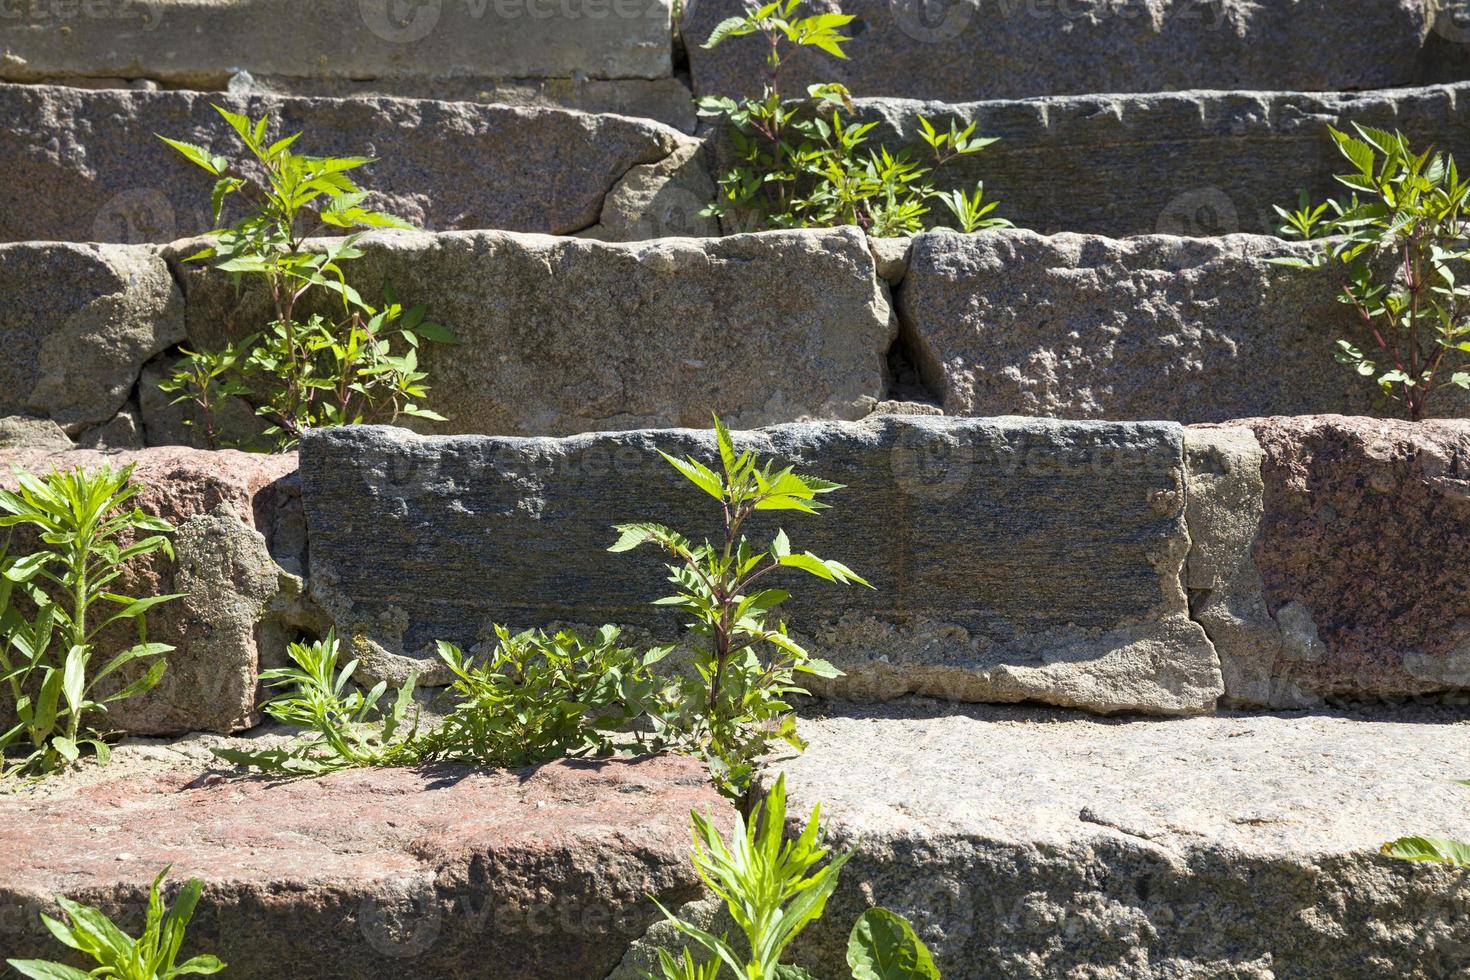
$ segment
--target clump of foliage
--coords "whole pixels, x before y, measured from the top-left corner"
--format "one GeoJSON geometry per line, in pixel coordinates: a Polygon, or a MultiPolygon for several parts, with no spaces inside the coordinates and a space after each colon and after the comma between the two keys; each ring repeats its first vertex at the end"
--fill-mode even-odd
{"type": "Polygon", "coordinates": [[[56,899],[70,921],[63,923],[43,914],[40,920],[59,942],[91,958],[98,966],[91,973],[59,962],[8,959],[7,964],[31,980],[87,980],[100,977],[115,980],[168,980],[185,975],[213,975],[226,968],[214,955],[197,955],[181,963],[177,962],[189,924],[204,887],[198,878],[187,881],[172,908],[165,909],[159,890],[169,868],[165,868],[155,879],[150,889],[144,931],[137,940],[126,935],[98,909],[73,902],[60,895],[56,899]]]}
{"type": "Polygon", "coordinates": [[[689,633],[696,639],[692,674],[682,674],[661,723],[685,745],[706,757],[718,787],[738,798],[749,784],[757,761],[779,741],[804,749],[787,698],[807,692],[796,681],[798,673],[830,678],[841,675],[830,663],[813,657],[788,634],[785,623],[773,618],[772,612],[790,597],[788,591],[764,583],[777,570],[792,569],[836,583],[873,586],[843,563],[794,550],[784,529],[758,548],[742,532],[754,514],[777,511],[816,514],[827,506],[817,498],[840,489],[841,485],[758,462],[753,452],[736,453],[728,428],[715,417],[715,431],[721,473],[690,457],[682,459],[660,453],[680,474],[718,502],[724,530],[720,541],[695,543],[673,529],[652,522],[617,526],[620,537],[610,550],[619,553],[652,543],[677,559],[667,567],[676,593],[657,602],[686,613],[689,633]]]}
{"type": "Polygon", "coordinates": [[[350,172],[376,161],[366,157],[314,157],[292,151],[300,133],[270,142],[265,118],[255,121],[215,106],[250,156],[239,164],[196,145],[159,137],[216,179],[211,197],[212,220],[219,227],[224,205],[233,194],[250,209],[244,219],[210,233],[217,243],[190,257],[187,261],[218,260],[215,267],[236,277],[255,276],[265,284],[274,317],[266,327],[217,351],[188,351],[160,388],[197,407],[210,449],[225,441],[217,426],[218,411],[231,398],[243,401],[269,424],[264,433],[280,451],[293,447],[307,428],[366,422],[391,423],[404,416],[443,420],[420,404],[427,394],[426,374],[418,366],[418,349],[423,342],[454,342],[450,332],[426,319],[423,307],[405,309],[387,288],[381,307],[369,304],[346,282],[342,264],[360,257],[357,233],[307,249],[307,238],[328,229],[411,228],[403,219],[364,207],[367,195],[354,181],[350,172]],[[330,313],[299,313],[306,300],[317,294],[328,294],[330,313]]]}
{"type": "Polygon", "coordinates": [[[1470,253],[1465,240],[1465,211],[1470,181],[1463,180],[1452,157],[1428,150],[1415,154],[1404,135],[1358,125],[1355,136],[1330,127],[1332,140],[1354,169],[1335,178],[1352,192],[1349,200],[1312,205],[1304,199],[1294,212],[1277,208],[1286,235],[1306,239],[1329,238],[1311,258],[1281,258],[1277,264],[1308,268],[1336,267],[1342,278],[1341,301],[1354,309],[1362,336],[1339,339],[1338,359],[1374,385],[1383,403],[1397,403],[1412,421],[1422,420],[1436,391],[1450,386],[1470,390],[1470,253]]]}
{"type": "Polygon", "coordinates": [[[567,630],[551,636],[536,630],[513,636],[503,627],[496,627],[498,645],[483,662],[475,662],[450,643],[439,643],[439,655],[455,676],[449,691],[455,705],[440,727],[424,739],[429,757],[497,766],[524,766],[566,757],[604,757],[639,747],[631,733],[661,685],[649,668],[668,651],[664,648],[643,655],[619,643],[620,631],[605,625],[590,642],[567,630]]]}
{"type": "Polygon", "coordinates": [[[877,124],[850,121],[854,108],[849,90],[836,82],[809,86],[810,104],[789,102],[781,87],[781,73],[794,48],[813,48],[840,59],[847,59],[846,45],[853,39],[841,31],[854,19],[852,15],[828,13],[797,17],[802,0],[776,0],[719,23],[703,46],[710,49],[734,37],[762,37],[768,46],[761,98],[705,97],[698,103],[703,114],[724,119],[737,163],[718,177],[719,197],[706,213],[753,229],[762,227],[795,228],[854,224],[877,236],[906,236],[924,229],[934,200],[943,205],[959,230],[968,233],[1011,224],[991,215],[997,204],[985,200],[983,182],[970,191],[938,189],[935,173],[957,158],[976,154],[997,140],[974,136],[975,126],[937,128],[920,116],[926,157],[905,149],[895,154],[883,147],[868,148],[869,136],[877,124]]]}
{"type": "MultiPolygon", "coordinates": [[[[660,975],[644,974],[652,980],[717,980],[726,971],[743,980],[811,980],[804,970],[780,961],[803,928],[821,917],[850,853],[831,857],[820,839],[820,806],[815,807],[801,835],[794,841],[785,840],[786,792],[782,774],[748,821],[739,813],[728,844],[708,818],[692,812],[693,866],[713,894],[722,900],[745,941],[742,949],[659,906],[669,922],[706,955],[702,959],[688,946],[677,957],[666,949],[660,949],[660,975]]],[[[940,974],[930,953],[906,919],[884,908],[871,908],[860,917],[850,935],[846,957],[854,980],[938,980],[940,974]]]]}
{"type": "Polygon", "coordinates": [[[216,755],[233,763],[286,775],[317,775],[342,769],[450,762],[502,767],[531,765],[565,757],[602,757],[643,747],[642,736],[633,729],[661,685],[647,667],[666,650],[641,655],[619,643],[619,630],[605,626],[590,643],[568,630],[550,636],[538,630],[515,634],[497,627],[497,645],[482,661],[467,656],[453,644],[439,643],[439,655],[455,678],[443,694],[449,709],[435,727],[420,726],[413,677],[389,701],[383,681],[365,692],[351,683],[360,661],[339,667],[339,644],[334,634],[311,644],[293,644],[288,651],[296,666],[263,672],[266,683],[285,692],[265,705],[271,718],[307,732],[285,747],[262,750],[216,749],[216,755]]]}
{"type": "Polygon", "coordinates": [[[111,756],[105,740],[87,724],[89,717],[106,712],[106,705],[144,693],[156,685],[164,673],[170,645],[146,642],[145,613],[178,595],[135,598],[112,591],[127,562],[161,551],[172,559],[171,525],[128,504],[145,488],[132,480],[133,466],[116,471],[104,466],[88,474],[79,468],[38,478],[17,468],[18,489],[0,491],[0,528],[26,527],[39,537],[41,549],[17,557],[0,548],[0,683],[6,684],[17,722],[0,736],[0,773],[44,775],[76,762],[89,746],[104,765],[111,756]],[[135,624],[139,640],[94,671],[92,662],[101,632],[122,621],[135,624]],[[101,694],[97,686],[130,663],[152,661],[139,677],[112,693],[101,694]],[[16,760],[16,747],[27,754],[16,760]]]}
{"type": "Polygon", "coordinates": [[[411,678],[385,706],[388,685],[382,681],[365,693],[351,683],[360,663],[355,659],[339,670],[339,644],[333,631],[320,641],[290,644],[288,654],[295,666],[262,671],[261,678],[267,686],[284,690],[264,706],[267,713],[277,721],[307,731],[287,747],[263,750],[214,749],[215,754],[226,761],[286,775],[318,775],[343,769],[411,765],[422,760],[416,740],[416,713],[410,725],[415,680],[411,678]]]}

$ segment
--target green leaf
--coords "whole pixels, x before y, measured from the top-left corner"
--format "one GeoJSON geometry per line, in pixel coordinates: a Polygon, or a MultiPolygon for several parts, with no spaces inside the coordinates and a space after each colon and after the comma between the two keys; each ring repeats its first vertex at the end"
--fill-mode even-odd
{"type": "Polygon", "coordinates": [[[1383,854],[1399,860],[1437,863],[1460,868],[1470,868],[1470,844],[1450,839],[1422,836],[1410,836],[1386,843],[1380,848],[1383,854]]]}
{"type": "Polygon", "coordinates": [[[84,971],[58,963],[36,960],[24,960],[8,959],[7,964],[23,976],[37,980],[91,980],[91,975],[84,971]]]}
{"type": "Polygon", "coordinates": [[[847,961],[855,980],[939,980],[941,975],[929,951],[906,919],[886,909],[870,908],[862,914],[851,932],[847,948],[847,961]]]}
{"type": "Polygon", "coordinates": [[[715,499],[723,501],[725,494],[724,485],[719,476],[706,466],[692,458],[678,459],[660,450],[660,455],[691,482],[715,499]]]}
{"type": "Polygon", "coordinates": [[[155,134],[161,140],[182,154],[186,159],[212,174],[219,176],[222,172],[223,168],[219,165],[219,161],[204,148],[184,142],[171,139],[155,134]]]}

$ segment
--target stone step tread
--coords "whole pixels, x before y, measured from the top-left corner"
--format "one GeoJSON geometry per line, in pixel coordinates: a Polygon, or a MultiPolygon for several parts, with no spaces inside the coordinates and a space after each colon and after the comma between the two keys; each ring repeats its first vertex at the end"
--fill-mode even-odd
{"type": "Polygon", "coordinates": [[[1140,977],[1452,976],[1470,966],[1470,935],[1452,871],[1388,860],[1377,853],[1382,842],[1417,833],[1470,839],[1469,790],[1450,781],[1465,777],[1470,724],[1463,709],[1420,707],[1357,712],[1196,718],[1163,722],[1102,720],[1038,708],[935,709],[905,705],[802,720],[808,751],[781,765],[793,795],[788,812],[803,815],[820,800],[833,847],[857,849],[845,874],[863,883],[861,900],[844,888],[806,946],[807,961],[830,972],[841,951],[836,927],[868,901],[908,914],[932,944],[947,979],[1060,976],[1084,968],[1140,977]]]}
{"type": "Polygon", "coordinates": [[[385,962],[403,979],[477,974],[516,978],[605,977],[629,941],[660,917],[649,895],[680,903],[699,893],[687,856],[689,812],[696,809],[726,823],[730,812],[693,760],[669,757],[599,763],[559,762],[517,772],[456,766],[352,771],[300,782],[243,776],[206,761],[204,749],[218,739],[173,749],[167,744],[120,749],[115,769],[60,778],[11,796],[0,795],[0,832],[8,844],[0,858],[0,952],[12,957],[57,953],[36,917],[57,893],[102,907],[135,929],[149,882],[167,864],[175,885],[192,876],[205,881],[204,899],[189,932],[191,950],[216,952],[237,978],[271,978],[286,961],[303,975],[326,978],[380,977],[385,962]]]}

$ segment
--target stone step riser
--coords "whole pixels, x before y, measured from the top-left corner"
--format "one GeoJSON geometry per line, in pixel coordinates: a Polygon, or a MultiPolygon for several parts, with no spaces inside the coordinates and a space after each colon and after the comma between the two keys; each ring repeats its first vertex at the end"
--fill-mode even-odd
{"type": "MultiPolygon", "coordinates": [[[[796,52],[783,66],[782,82],[788,92],[802,92],[813,82],[843,81],[855,94],[959,101],[1107,92],[1142,92],[1202,88],[1337,90],[1398,86],[1463,78],[1465,32],[1461,0],[1439,5],[1423,0],[1246,1],[1156,0],[1147,4],[1106,0],[967,0],[939,5],[907,0],[844,0],[840,9],[857,17],[848,60],[840,61],[813,49],[796,52]]],[[[707,51],[701,45],[718,22],[742,12],[741,0],[698,0],[687,7],[684,32],[697,95],[758,94],[764,71],[764,46],[735,38],[707,51]]]]}
{"type": "MultiPolygon", "coordinates": [[[[847,0],[842,8],[856,17],[848,62],[810,51],[798,52],[785,69],[785,83],[798,93],[811,81],[843,81],[860,95],[970,100],[1103,92],[1164,91],[1191,87],[1326,90],[1396,86],[1464,78],[1466,36],[1463,0],[1355,0],[1353,4],[1172,0],[1147,5],[1099,0],[966,0],[935,10],[921,3],[847,0]]],[[[290,0],[260,0],[224,5],[171,0],[142,4],[62,4],[36,1],[15,5],[0,22],[0,80],[143,80],[178,86],[221,87],[239,70],[278,84],[367,83],[378,91],[407,95],[400,87],[467,80],[491,87],[498,80],[589,80],[593,85],[638,80],[672,81],[675,38],[668,0],[511,0],[422,4],[403,10],[385,0],[326,0],[309,21],[292,15],[290,0]]],[[[717,22],[741,12],[741,0],[703,0],[686,6],[682,32],[698,94],[755,93],[762,73],[763,44],[737,39],[707,52],[701,45],[717,22]]]]}
{"type": "MultiPolygon", "coordinates": [[[[365,181],[388,207],[433,230],[493,228],[627,240],[716,233],[717,227],[698,213],[714,197],[709,172],[722,172],[731,164],[720,132],[705,132],[707,147],[666,127],[619,117],[405,99],[338,99],[81,89],[0,84],[0,159],[14,178],[0,192],[0,240],[166,241],[207,231],[207,185],[152,137],[154,131],[224,149],[228,142],[209,102],[273,117],[282,130],[306,129],[310,147],[341,152],[371,152],[381,158],[365,181]],[[466,179],[466,160],[474,161],[475,179],[466,179]]],[[[1278,222],[1272,206],[1293,206],[1301,189],[1320,199],[1342,192],[1332,177],[1346,166],[1329,140],[1326,126],[1358,122],[1407,132],[1416,142],[1470,158],[1469,83],[1347,95],[1211,92],[962,103],[860,100],[860,115],[881,124],[872,137],[895,149],[917,145],[918,115],[970,124],[1002,141],[946,167],[940,179],[957,187],[982,179],[1002,214],[1024,228],[1112,235],[1271,233],[1278,222]]],[[[725,232],[745,230],[729,219],[725,232]]]]}
{"type": "Polygon", "coordinates": [[[244,87],[315,95],[356,93],[485,101],[514,100],[647,116],[688,127],[694,116],[687,87],[673,76],[671,9],[668,0],[484,0],[400,6],[388,0],[322,0],[305,19],[291,0],[247,0],[225,4],[170,0],[130,3],[123,0],[81,5],[29,0],[7,9],[0,24],[0,81],[124,87],[129,83],[209,90],[244,87]]]}
{"type": "MultiPolygon", "coordinates": [[[[1337,340],[1357,330],[1332,273],[1286,269],[1268,261],[1310,248],[1264,237],[1114,239],[1017,231],[921,236],[913,242],[867,242],[851,228],[639,243],[604,243],[490,232],[368,235],[349,279],[370,299],[390,280],[402,301],[423,306],[463,341],[454,347],[427,346],[423,360],[433,387],[427,404],[451,420],[432,427],[447,434],[558,435],[597,430],[703,424],[712,408],[747,427],[811,418],[857,419],[892,397],[927,397],[955,416],[1035,415],[1079,419],[1221,421],[1260,414],[1375,414],[1371,388],[1333,359],[1337,340]]],[[[177,343],[211,350],[264,324],[269,316],[259,290],[237,291],[226,275],[177,262],[199,243],[171,247],[21,243],[0,246],[0,333],[12,354],[0,395],[0,415],[50,416],[79,441],[119,438],[113,445],[176,444],[202,439],[157,387],[177,343]]],[[[1454,391],[1437,395],[1430,408],[1439,415],[1461,414],[1466,402],[1454,391]]]]}
{"type": "MultiPolygon", "coordinates": [[[[1470,160],[1469,85],[1449,85],[1349,94],[1313,94],[1298,92],[1191,91],[1150,95],[1112,95],[959,103],[860,98],[858,117],[879,124],[869,137],[895,151],[906,148],[928,152],[919,137],[921,114],[943,130],[950,121],[1001,140],[978,154],[953,161],[938,173],[941,185],[969,188],[983,180],[988,199],[1000,202],[997,212],[1021,227],[1047,232],[1082,232],[1119,236],[1161,233],[1188,236],[1215,236],[1233,233],[1273,234],[1281,223],[1272,206],[1294,207],[1302,190],[1318,201],[1347,193],[1332,177],[1350,168],[1330,140],[1327,127],[1349,128],[1352,122],[1405,132],[1419,148],[1433,147],[1470,160]]],[[[716,174],[734,165],[722,134],[706,131],[716,174]]],[[[727,221],[729,231],[739,230],[737,221],[727,221]]]]}
{"type": "Polygon", "coordinates": [[[714,227],[696,214],[713,192],[695,139],[654,121],[550,109],[382,98],[320,99],[175,92],[140,92],[0,84],[0,166],[8,177],[0,194],[0,241],[165,242],[208,232],[210,176],[161,143],[154,134],[204,145],[233,160],[245,152],[211,105],[272,120],[273,133],[303,132],[302,152],[379,157],[364,184],[374,191],[374,204],[430,229],[484,228],[622,239],[709,233],[714,227]],[[625,201],[634,185],[652,200],[625,201]]]}
{"type": "MultiPolygon", "coordinates": [[[[915,692],[957,701],[1039,700],[1103,712],[1201,713],[1219,706],[1297,708],[1331,702],[1414,697],[1470,688],[1470,636],[1461,606],[1470,578],[1459,556],[1470,540],[1470,422],[1394,423],[1329,416],[1248,420],[1232,427],[1024,420],[883,419],[784,426],[739,435],[748,445],[848,485],[823,517],[783,521],[797,545],[848,563],[879,586],[872,592],[801,581],[790,609],[793,628],[850,675],[817,691],[862,700],[915,692]]],[[[352,636],[365,673],[399,683],[442,638],[473,646],[493,619],[515,626],[629,624],[637,642],[675,633],[675,624],[646,605],[666,587],[655,555],[607,555],[613,523],[663,519],[692,534],[713,533],[709,512],[654,451],[709,453],[709,435],[678,429],[535,439],[417,436],[400,430],[364,427],[311,434],[298,481],[295,460],[162,448],[110,458],[114,466],[137,460],[147,507],[179,526],[177,570],[156,561],[122,583],[127,588],[188,594],[161,612],[154,633],[179,648],[164,686],[111,716],[124,729],[146,733],[237,730],[257,720],[257,671],[284,662],[284,641],[299,629],[352,636]]],[[[3,455],[34,472],[102,462],[97,453],[30,451],[3,455]]]]}

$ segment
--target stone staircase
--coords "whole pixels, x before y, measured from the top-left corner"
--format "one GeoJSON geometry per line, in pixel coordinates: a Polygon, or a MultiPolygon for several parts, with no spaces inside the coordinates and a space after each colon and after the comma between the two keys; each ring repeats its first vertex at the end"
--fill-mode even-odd
{"type": "Polygon", "coordinates": [[[122,586],[185,594],[156,612],[149,632],[177,647],[160,687],[113,712],[129,739],[111,770],[70,774],[0,804],[0,944],[4,957],[50,953],[36,916],[58,891],[139,920],[138,899],[162,864],[207,881],[196,932],[244,979],[291,972],[320,978],[633,978],[661,935],[652,903],[704,902],[684,855],[688,809],[731,815],[687,759],[555,764],[522,773],[366,771],[283,785],[242,778],[210,759],[208,745],[270,742],[259,679],[298,635],[350,635],[365,677],[394,682],[431,665],[433,640],[483,641],[490,625],[622,624],[641,640],[677,639],[675,622],[646,604],[663,583],[656,559],[606,554],[611,524],[641,519],[699,528],[705,516],[657,451],[710,455],[709,412],[720,411],[742,444],[848,486],[800,538],[871,578],[873,593],[805,585],[791,605],[791,629],[845,672],[801,708],[810,750],[784,767],[801,813],[820,800],[835,842],[856,851],[830,912],[799,952],[816,977],[843,977],[844,922],[874,903],[912,917],[949,977],[1452,977],[1470,974],[1470,920],[1454,874],[1382,859],[1378,844],[1410,832],[1470,837],[1462,768],[1470,743],[1470,404],[1447,397],[1429,423],[1380,418],[1361,382],[1331,358],[1351,319],[1329,280],[1270,263],[1305,248],[1274,237],[1272,206],[1330,194],[1339,164],[1326,125],[1381,125],[1470,160],[1470,10],[1459,0],[842,0],[856,36],[851,62],[794,63],[787,86],[841,79],[885,145],[912,143],[921,113],[1003,139],[952,171],[959,182],[981,179],[1017,229],[877,240],[854,228],[744,234],[701,215],[730,159],[727,133],[694,118],[694,96],[746,92],[759,67],[738,45],[698,46],[736,0],[632,0],[314,0],[309,13],[287,0],[33,1],[0,10],[0,471],[131,461],[149,488],[140,505],[175,522],[177,558],[130,570],[122,586]],[[219,142],[214,103],[306,133],[313,150],[372,154],[372,200],[426,230],[368,234],[349,281],[367,296],[389,284],[457,333],[459,344],[423,349],[439,422],[315,431],[284,457],[208,450],[156,384],[184,348],[209,347],[261,323],[263,296],[185,258],[209,226],[207,182],[153,136],[219,142]]]}

